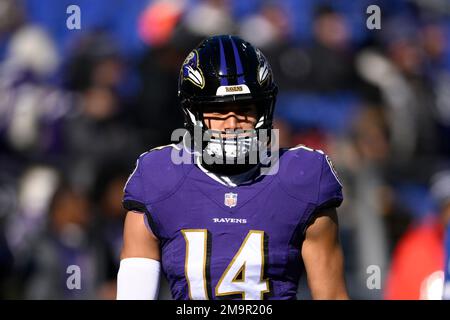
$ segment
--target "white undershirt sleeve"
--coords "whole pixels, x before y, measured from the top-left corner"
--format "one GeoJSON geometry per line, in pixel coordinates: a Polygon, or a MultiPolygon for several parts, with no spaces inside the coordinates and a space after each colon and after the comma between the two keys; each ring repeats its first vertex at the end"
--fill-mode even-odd
{"type": "Polygon", "coordinates": [[[146,258],[126,258],[121,260],[117,278],[117,300],[155,300],[158,298],[160,281],[161,263],[157,260],[146,258]]]}

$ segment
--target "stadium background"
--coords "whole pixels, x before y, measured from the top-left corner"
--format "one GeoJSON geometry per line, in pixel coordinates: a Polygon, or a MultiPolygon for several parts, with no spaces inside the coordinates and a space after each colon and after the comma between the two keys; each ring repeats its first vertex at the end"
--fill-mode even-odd
{"type": "MultiPolygon", "coordinates": [[[[113,299],[115,295],[115,278],[118,267],[124,211],[121,207],[122,188],[139,154],[153,147],[169,143],[172,130],[183,125],[177,102],[177,77],[181,63],[191,48],[207,35],[231,33],[239,35],[261,48],[270,61],[280,89],[275,126],[281,130],[281,146],[291,146],[300,143],[323,150],[331,156],[344,184],[345,201],[339,210],[342,242],[345,256],[346,277],[351,299],[440,298],[444,266],[444,227],[449,215],[450,180],[445,173],[450,155],[450,3],[445,0],[422,1],[418,0],[341,0],[337,1],[297,0],[270,1],[208,0],[151,1],[147,0],[0,0],[0,299],[113,299]],[[368,30],[366,9],[371,3],[381,7],[381,30],[368,30]],[[68,265],[79,265],[81,270],[81,290],[69,290],[66,286],[68,265]],[[74,4],[81,8],[81,30],[69,30],[66,25],[68,6],[74,4]],[[367,285],[369,277],[379,269],[381,287],[370,290],[367,285]],[[431,183],[439,171],[441,179],[431,183]]],[[[299,298],[310,298],[304,281],[300,286],[299,298]]],[[[168,299],[167,286],[163,284],[161,296],[168,299]]]]}

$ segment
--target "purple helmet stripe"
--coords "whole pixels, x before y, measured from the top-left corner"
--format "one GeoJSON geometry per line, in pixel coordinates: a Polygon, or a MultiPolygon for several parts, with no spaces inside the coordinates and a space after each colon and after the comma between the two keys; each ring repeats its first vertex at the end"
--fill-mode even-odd
{"type": "Polygon", "coordinates": [[[224,50],[223,46],[222,41],[223,40],[219,39],[220,49],[220,73],[221,77],[220,80],[221,86],[229,85],[228,84],[228,80],[226,76],[227,74],[227,67],[224,50]]]}
{"type": "Polygon", "coordinates": [[[238,75],[239,75],[237,80],[238,84],[244,84],[245,82],[242,65],[238,50],[233,39],[230,37],[231,42],[233,47],[233,49],[236,65],[236,71],[238,75]]]}

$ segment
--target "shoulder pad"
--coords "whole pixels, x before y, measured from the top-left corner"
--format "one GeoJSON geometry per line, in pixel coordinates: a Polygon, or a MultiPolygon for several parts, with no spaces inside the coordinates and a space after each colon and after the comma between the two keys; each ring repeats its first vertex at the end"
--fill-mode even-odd
{"type": "Polygon", "coordinates": [[[184,173],[182,165],[178,165],[173,162],[171,157],[173,152],[177,152],[181,150],[176,144],[170,144],[172,145],[163,146],[152,149],[140,156],[138,165],[141,173],[142,185],[147,203],[157,201],[166,197],[176,188],[184,177],[184,173]]]}
{"type": "Polygon", "coordinates": [[[303,146],[299,146],[289,149],[285,149],[280,152],[280,161],[279,178],[286,192],[295,198],[304,201],[313,203],[317,202],[320,179],[324,154],[321,150],[316,150],[303,146]]]}
{"type": "Polygon", "coordinates": [[[280,158],[280,173],[279,177],[283,186],[288,194],[300,200],[310,202],[316,205],[316,208],[337,207],[343,202],[342,185],[329,157],[322,150],[316,150],[303,146],[299,146],[282,152],[280,158]]]}

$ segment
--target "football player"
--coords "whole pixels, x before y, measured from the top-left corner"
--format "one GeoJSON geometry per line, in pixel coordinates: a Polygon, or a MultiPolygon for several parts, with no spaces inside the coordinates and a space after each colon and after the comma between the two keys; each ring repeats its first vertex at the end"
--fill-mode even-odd
{"type": "Polygon", "coordinates": [[[271,129],[277,90],[268,61],[260,51],[249,43],[235,36],[223,35],[208,38],[189,54],[182,66],[179,78],[179,95],[182,108],[186,116],[186,135],[181,143],[153,149],[139,157],[136,167],[126,184],[123,205],[128,211],[124,226],[124,241],[118,278],[117,299],[157,299],[161,272],[168,279],[173,299],[296,299],[298,281],[305,271],[313,299],[348,299],[343,273],[343,256],[338,238],[338,222],[336,210],[343,200],[342,187],[328,157],[324,153],[301,146],[279,151],[277,165],[262,175],[262,156],[250,162],[252,146],[257,145],[257,149],[272,144],[271,139],[260,139],[262,131],[271,129]],[[176,162],[173,155],[188,154],[192,162],[176,162]],[[195,130],[199,130],[207,139],[195,140],[195,130]]]}

